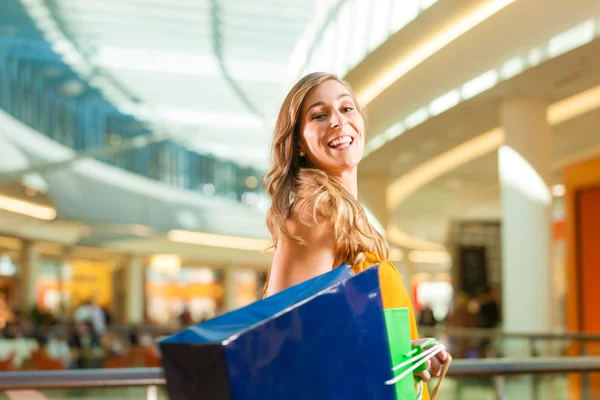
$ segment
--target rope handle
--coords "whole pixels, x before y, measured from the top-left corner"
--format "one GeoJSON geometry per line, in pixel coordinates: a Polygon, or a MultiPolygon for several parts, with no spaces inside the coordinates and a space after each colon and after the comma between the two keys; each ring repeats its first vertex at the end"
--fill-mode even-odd
{"type": "Polygon", "coordinates": [[[443,381],[449,368],[452,361],[452,357],[448,354],[448,359],[444,366],[440,376],[439,380],[434,389],[431,396],[430,397],[431,400],[436,400],[443,381]]]}

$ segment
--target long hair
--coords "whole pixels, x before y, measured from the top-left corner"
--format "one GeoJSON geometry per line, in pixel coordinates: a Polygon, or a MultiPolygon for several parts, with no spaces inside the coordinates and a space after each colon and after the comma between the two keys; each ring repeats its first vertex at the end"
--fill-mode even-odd
{"type": "Polygon", "coordinates": [[[348,190],[340,183],[323,171],[308,164],[304,157],[300,157],[298,143],[300,139],[301,113],[304,100],[316,87],[328,80],[334,80],[344,85],[351,95],[366,125],[366,110],[359,105],[349,84],[333,74],[317,72],[304,77],[294,85],[284,100],[277,119],[272,147],[272,167],[265,177],[264,186],[273,201],[267,215],[267,223],[275,247],[279,238],[283,236],[296,243],[303,243],[302,239],[291,234],[286,226],[286,221],[294,215],[303,223],[310,227],[325,220],[331,228],[336,244],[336,257],[355,267],[362,265],[366,259],[366,252],[372,252],[382,259],[386,259],[388,255],[388,246],[386,241],[370,224],[360,204],[348,190]]]}

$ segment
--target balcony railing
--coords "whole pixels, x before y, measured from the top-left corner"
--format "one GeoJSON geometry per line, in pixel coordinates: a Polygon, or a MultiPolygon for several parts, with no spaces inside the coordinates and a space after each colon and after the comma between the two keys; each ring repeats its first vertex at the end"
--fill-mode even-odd
{"type": "MultiPolygon", "coordinates": [[[[26,372],[18,372],[0,373],[0,391],[64,389],[121,388],[141,387],[145,388],[145,396],[147,400],[158,399],[158,387],[164,386],[165,382],[161,368],[153,368],[143,369],[135,368],[133,369],[96,370],[64,371],[26,372]]],[[[571,357],[569,358],[550,358],[524,359],[454,360],[448,372],[448,377],[452,378],[477,377],[490,377],[494,378],[492,382],[494,394],[497,399],[504,399],[504,377],[520,375],[577,374],[588,374],[594,372],[600,372],[600,357],[571,357]]],[[[590,392],[583,390],[583,399],[590,399],[590,392]]],[[[520,397],[523,398],[536,398],[532,397],[520,397]]]]}

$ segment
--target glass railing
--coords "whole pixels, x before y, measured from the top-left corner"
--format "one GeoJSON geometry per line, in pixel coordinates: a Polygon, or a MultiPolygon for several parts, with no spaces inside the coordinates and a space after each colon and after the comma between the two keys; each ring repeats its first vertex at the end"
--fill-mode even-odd
{"type": "Polygon", "coordinates": [[[19,3],[0,4],[0,108],[18,120],[44,135],[83,155],[104,148],[129,148],[124,151],[111,151],[92,156],[101,161],[145,177],[162,182],[172,187],[200,192],[206,195],[224,197],[262,209],[267,197],[259,182],[264,172],[254,167],[240,165],[232,161],[188,149],[170,136],[169,132],[157,132],[157,128],[122,112],[109,102],[101,92],[84,81],[64,63],[35,27],[19,3]],[[149,143],[143,146],[123,146],[134,139],[149,143]],[[160,140],[149,139],[160,135],[160,140]],[[18,35],[11,34],[16,28],[18,35]]]}
{"type": "MultiPolygon", "coordinates": [[[[446,400],[525,399],[568,399],[570,394],[578,392],[582,400],[599,398],[600,394],[589,383],[589,379],[576,381],[584,375],[600,378],[600,357],[566,357],[562,358],[470,360],[454,360],[448,372],[448,378],[443,384],[438,398],[446,400]],[[532,384],[534,377],[538,383],[532,384]]],[[[35,391],[49,400],[78,398],[109,399],[122,398],[154,400],[167,398],[164,386],[165,382],[160,367],[147,369],[128,369],[0,373],[0,390],[7,396],[19,391],[35,391]]],[[[435,386],[436,378],[431,383],[435,386]]]]}

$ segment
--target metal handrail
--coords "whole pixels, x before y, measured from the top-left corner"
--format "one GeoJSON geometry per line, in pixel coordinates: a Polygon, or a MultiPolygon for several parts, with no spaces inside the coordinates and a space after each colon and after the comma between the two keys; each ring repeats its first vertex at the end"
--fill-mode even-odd
{"type": "Polygon", "coordinates": [[[575,332],[553,333],[508,332],[497,329],[467,328],[447,328],[425,327],[419,327],[420,336],[424,336],[438,337],[441,333],[452,337],[487,338],[516,339],[551,340],[574,340],[586,342],[596,341],[600,341],[600,334],[591,334],[575,332]]]}
{"type": "Polygon", "coordinates": [[[39,371],[11,372],[0,373],[0,390],[46,389],[85,388],[107,387],[112,388],[120,387],[161,386],[165,384],[162,368],[125,368],[123,369],[95,369],[81,370],[39,371]]]}
{"type": "Polygon", "coordinates": [[[537,375],[544,374],[569,373],[579,373],[600,372],[600,357],[557,357],[551,358],[516,359],[504,358],[486,359],[478,360],[464,359],[454,360],[451,365],[448,372],[448,376],[459,377],[482,377],[529,374],[537,375]]]}
{"type": "MultiPolygon", "coordinates": [[[[0,390],[45,389],[84,388],[106,387],[161,386],[165,384],[162,368],[132,368],[125,369],[84,370],[68,371],[37,371],[0,373],[0,390]]],[[[453,361],[448,373],[450,377],[493,376],[528,374],[585,373],[600,372],[600,357],[570,357],[568,358],[544,358],[517,360],[513,359],[492,359],[480,360],[462,359],[453,361]]]]}

